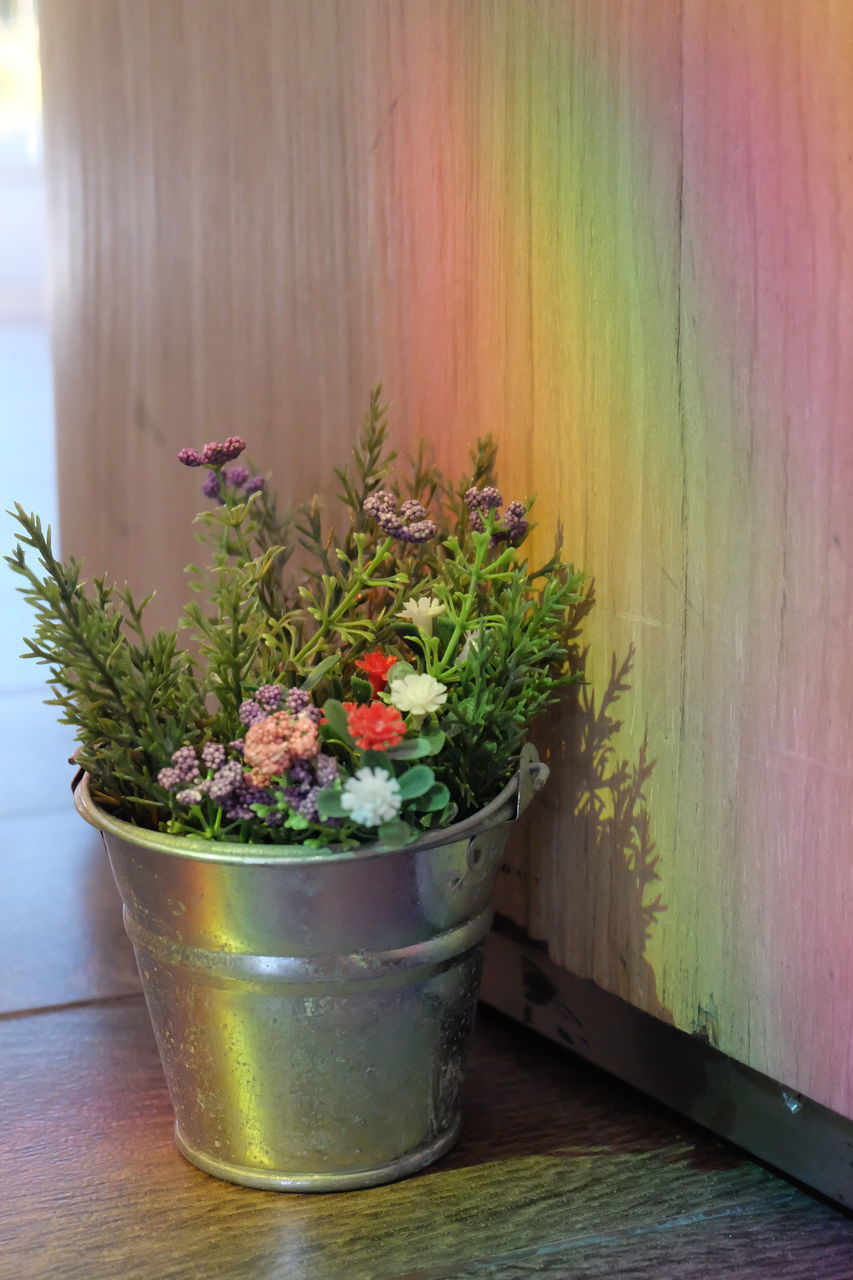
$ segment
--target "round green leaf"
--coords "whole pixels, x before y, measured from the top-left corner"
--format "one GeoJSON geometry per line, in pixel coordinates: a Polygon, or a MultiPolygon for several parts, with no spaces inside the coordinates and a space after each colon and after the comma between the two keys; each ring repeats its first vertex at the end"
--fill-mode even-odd
{"type": "Polygon", "coordinates": [[[397,778],[403,800],[412,799],[425,794],[432,786],[434,782],[434,774],[431,768],[425,765],[416,765],[406,771],[397,778]]]}

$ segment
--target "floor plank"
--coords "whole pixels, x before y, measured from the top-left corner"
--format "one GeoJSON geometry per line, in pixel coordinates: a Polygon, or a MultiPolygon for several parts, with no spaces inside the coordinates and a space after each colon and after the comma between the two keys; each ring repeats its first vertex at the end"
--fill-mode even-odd
{"type": "Polygon", "coordinates": [[[100,836],[75,813],[69,793],[63,812],[0,821],[0,855],[3,867],[3,891],[0,897],[0,1014],[120,995],[140,990],[132,950],[123,929],[120,902],[100,836]]]}
{"type": "Polygon", "coordinates": [[[459,1146],[430,1172],[389,1187],[334,1196],[294,1196],[248,1190],[215,1181],[188,1165],[172,1146],[170,1109],[143,1003],[137,999],[0,1022],[4,1085],[0,1103],[0,1129],[16,1159],[0,1196],[0,1243],[5,1275],[95,1280],[121,1277],[304,1277],[308,1280],[389,1280],[405,1276],[652,1276],[692,1274],[666,1268],[687,1249],[707,1266],[706,1275],[739,1274],[769,1279],[842,1276],[841,1260],[853,1257],[853,1221],[799,1191],[560,1050],[486,1010],[480,1017],[466,1093],[466,1125],[459,1146]],[[764,1270],[729,1272],[728,1262],[764,1240],[770,1260],[764,1270]],[[816,1248],[824,1253],[824,1272],[811,1269],[816,1248]]]}
{"type": "Polygon", "coordinates": [[[818,1280],[850,1280],[853,1272],[849,1222],[828,1209],[820,1215],[812,1204],[786,1203],[768,1206],[764,1198],[716,1213],[628,1228],[609,1236],[599,1234],[519,1250],[504,1256],[491,1255],[459,1266],[437,1269],[431,1267],[397,1275],[394,1280],[548,1280],[703,1280],[722,1276],[729,1280],[797,1280],[808,1276],[818,1280]]]}
{"type": "Polygon", "coordinates": [[[70,784],[75,772],[68,759],[75,749],[75,736],[70,726],[59,724],[57,708],[45,705],[43,699],[49,695],[47,688],[39,683],[40,670],[33,664],[29,664],[33,682],[33,688],[0,694],[0,743],[2,747],[0,774],[0,820],[52,812],[72,812],[70,784]]]}

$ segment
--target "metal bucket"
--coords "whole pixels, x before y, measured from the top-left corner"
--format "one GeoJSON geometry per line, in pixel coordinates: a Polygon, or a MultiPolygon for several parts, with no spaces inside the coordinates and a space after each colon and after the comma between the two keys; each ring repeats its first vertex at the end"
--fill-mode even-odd
{"type": "Polygon", "coordinates": [[[466,820],[397,851],[314,854],[284,846],[246,846],[152,833],[111,817],[92,802],[85,777],[75,791],[76,808],[103,836],[120,894],[176,1117],[176,1145],[191,1162],[216,1177],[258,1188],[306,1192],[362,1188],[404,1177],[435,1160],[452,1145],[459,1131],[463,1057],[475,1017],[483,940],[492,920],[492,889],[509,828],[547,778],[548,769],[527,745],[514,778],[488,807],[466,820]]]}

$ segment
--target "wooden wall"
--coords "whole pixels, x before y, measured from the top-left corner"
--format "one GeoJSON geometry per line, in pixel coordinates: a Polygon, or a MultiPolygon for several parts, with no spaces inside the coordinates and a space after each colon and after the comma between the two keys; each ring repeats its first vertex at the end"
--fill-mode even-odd
{"type": "Polygon", "coordinates": [[[46,146],[53,221],[56,378],[64,545],[144,589],[159,584],[161,618],[175,613],[180,567],[195,551],[186,522],[196,507],[195,478],[174,465],[175,449],[239,430],[286,497],[323,487],[355,430],[370,385],[383,380],[403,442],[427,433],[443,463],[460,462],[478,432],[500,437],[507,498],[537,490],[543,547],[560,520],[570,554],[596,578],[597,605],[589,624],[591,688],[540,732],[551,753],[555,779],[504,870],[500,903],[567,967],[848,1116],[853,1115],[848,1057],[853,1034],[853,797],[853,684],[849,672],[853,594],[853,249],[853,5],[840,0],[264,0],[41,0],[46,146]]]}

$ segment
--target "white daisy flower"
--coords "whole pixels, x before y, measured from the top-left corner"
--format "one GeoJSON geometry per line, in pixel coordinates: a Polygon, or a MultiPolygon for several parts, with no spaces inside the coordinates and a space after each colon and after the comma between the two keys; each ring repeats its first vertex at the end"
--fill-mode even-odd
{"type": "Polygon", "coordinates": [[[433,633],[433,619],[439,616],[445,612],[445,605],[433,596],[421,596],[417,600],[411,599],[401,608],[399,616],[409,621],[426,635],[430,637],[433,633]]]}
{"type": "Polygon", "coordinates": [[[342,785],[341,805],[355,822],[366,827],[375,827],[396,817],[401,808],[402,800],[398,781],[382,768],[362,767],[342,785]]]}
{"type": "Polygon", "coordinates": [[[393,668],[389,702],[402,712],[408,712],[419,721],[426,715],[437,711],[445,703],[447,696],[447,687],[429,674],[412,673],[393,680],[393,668]]]}

